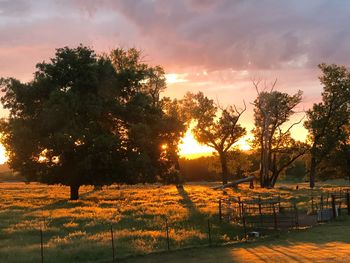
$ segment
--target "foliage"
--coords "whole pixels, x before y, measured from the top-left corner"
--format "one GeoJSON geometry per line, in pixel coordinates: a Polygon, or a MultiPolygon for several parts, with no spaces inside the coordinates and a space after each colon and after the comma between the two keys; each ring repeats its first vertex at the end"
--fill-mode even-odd
{"type": "Polygon", "coordinates": [[[285,129],[283,129],[283,125],[289,121],[291,116],[295,113],[294,109],[301,101],[302,92],[300,91],[293,95],[273,90],[276,82],[273,85],[270,91],[259,91],[259,82],[254,82],[258,95],[253,104],[255,106],[254,113],[255,127],[253,131],[255,148],[260,152],[260,169],[259,174],[261,187],[273,187],[282,171],[293,163],[298,158],[306,152],[306,145],[300,142],[295,141],[290,135],[290,131],[294,125],[300,122],[294,123],[285,129]]]}
{"type": "MultiPolygon", "coordinates": [[[[227,165],[229,173],[229,179],[234,180],[242,178],[246,176],[250,173],[254,171],[252,170],[253,164],[253,157],[252,159],[251,153],[245,152],[237,149],[233,149],[233,150],[227,152],[227,165]]],[[[214,171],[219,174],[221,169],[221,165],[219,156],[216,155],[212,157],[212,160],[209,169],[214,171]]]]}
{"type": "Polygon", "coordinates": [[[192,132],[193,132],[194,136],[198,142],[206,145],[216,150],[220,158],[222,177],[223,184],[227,184],[228,177],[227,158],[227,153],[238,140],[240,138],[246,134],[246,130],[238,123],[240,117],[245,110],[239,110],[234,106],[230,106],[224,109],[221,108],[215,105],[213,100],[208,98],[201,92],[197,93],[198,94],[187,93],[182,102],[185,110],[187,112],[191,119],[195,121],[195,125],[192,132]]]}
{"type": "Polygon", "coordinates": [[[350,102],[350,73],[345,67],[334,65],[321,64],[319,67],[322,71],[322,75],[320,78],[321,84],[323,85],[322,102],[314,104],[312,108],[307,113],[307,120],[304,125],[309,130],[309,139],[311,143],[310,181],[310,187],[314,187],[315,176],[317,168],[322,161],[342,148],[344,156],[347,155],[348,142],[348,138],[346,126],[349,125],[349,117],[350,112],[349,108],[350,102]]]}
{"type": "Polygon", "coordinates": [[[97,56],[92,49],[82,46],[72,49],[68,47],[57,49],[55,56],[48,62],[38,63],[33,81],[26,83],[10,78],[1,80],[1,87],[4,94],[1,99],[3,106],[11,112],[9,118],[2,120],[0,129],[4,135],[1,139],[9,155],[9,163],[11,168],[21,173],[29,179],[50,184],[60,183],[71,187],[71,199],[77,199],[79,187],[85,184],[101,185],[116,182],[132,183],[157,181],[174,166],[177,156],[177,145],[185,128],[183,124],[172,111],[166,112],[167,104],[176,103],[168,100],[160,100],[159,93],[165,89],[164,70],[158,66],[153,68],[141,62],[141,53],[135,49],[124,50],[120,49],[113,50],[109,56],[97,56]],[[165,144],[170,146],[172,158],[165,154],[161,146],[165,144]]]}

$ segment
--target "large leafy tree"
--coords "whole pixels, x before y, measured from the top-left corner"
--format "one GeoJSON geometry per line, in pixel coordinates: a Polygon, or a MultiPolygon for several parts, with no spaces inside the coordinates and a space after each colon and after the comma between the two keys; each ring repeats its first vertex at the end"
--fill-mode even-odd
{"type": "Polygon", "coordinates": [[[161,92],[166,89],[166,82],[163,69],[159,66],[151,67],[142,62],[142,56],[141,52],[135,49],[124,50],[122,49],[116,49],[110,54],[110,58],[117,74],[120,78],[122,94],[118,99],[122,106],[121,123],[124,134],[124,146],[127,151],[127,158],[130,165],[126,172],[129,176],[127,178],[128,183],[144,182],[142,183],[159,181],[168,182],[175,182],[178,178],[178,150],[177,146],[186,128],[178,113],[178,104],[176,100],[172,100],[168,98],[161,98],[161,92]]]}
{"type": "Polygon", "coordinates": [[[311,147],[310,151],[311,155],[310,168],[310,187],[313,188],[315,184],[315,179],[317,168],[321,162],[329,156],[332,152],[335,153],[337,148],[342,150],[346,155],[347,143],[346,131],[345,127],[349,124],[350,110],[349,111],[350,100],[350,74],[346,67],[334,65],[320,64],[319,67],[322,71],[323,75],[320,77],[320,81],[323,86],[322,99],[321,103],[315,103],[311,109],[307,113],[307,120],[304,125],[309,130],[309,138],[311,142],[311,147]]]}
{"type": "Polygon", "coordinates": [[[238,122],[245,109],[239,110],[234,106],[231,106],[224,109],[215,105],[214,100],[207,98],[202,92],[196,93],[198,94],[187,93],[182,103],[184,108],[188,113],[190,117],[195,123],[195,125],[192,131],[197,141],[214,149],[218,153],[220,160],[222,176],[222,183],[227,185],[228,179],[228,174],[227,153],[240,138],[246,134],[246,130],[238,122]]]}
{"type": "Polygon", "coordinates": [[[56,56],[47,63],[45,62],[37,64],[34,80],[28,83],[22,83],[14,79],[1,79],[1,87],[4,95],[1,99],[3,106],[10,111],[9,118],[2,121],[1,129],[3,133],[2,140],[9,155],[9,166],[29,179],[51,184],[58,183],[70,186],[71,190],[71,199],[78,199],[79,187],[84,184],[104,184],[113,182],[113,176],[120,167],[122,156],[120,151],[121,141],[118,127],[113,117],[118,110],[118,106],[107,93],[114,92],[111,85],[104,84],[117,81],[117,77],[110,62],[103,58],[98,58],[92,50],[82,46],[73,49],[67,48],[57,49],[56,56]]]}
{"type": "Polygon", "coordinates": [[[181,121],[173,120],[163,109],[159,94],[165,87],[163,70],[159,67],[150,67],[140,61],[140,52],[135,49],[124,50],[120,49],[113,50],[108,56],[98,56],[89,48],[80,46],[72,49],[68,47],[57,49],[55,56],[48,62],[39,63],[32,82],[24,83],[10,78],[1,80],[1,87],[4,94],[1,99],[3,106],[10,111],[10,117],[1,121],[2,141],[9,154],[9,163],[12,168],[32,180],[50,184],[58,183],[70,186],[72,199],[78,199],[79,187],[86,184],[101,185],[115,182],[132,183],[158,180],[170,168],[172,160],[160,158],[162,154],[161,143],[176,143],[183,128],[181,121]]]}
{"type": "Polygon", "coordinates": [[[253,82],[258,95],[253,104],[255,107],[254,112],[255,127],[253,131],[255,148],[260,152],[260,169],[259,174],[261,187],[274,187],[279,175],[298,158],[306,152],[306,146],[303,144],[292,139],[290,135],[290,131],[297,122],[287,127],[283,127],[290,119],[291,116],[295,113],[294,108],[300,103],[302,92],[300,91],[293,95],[273,90],[276,83],[274,83],[269,91],[259,91],[259,82],[253,82]]]}

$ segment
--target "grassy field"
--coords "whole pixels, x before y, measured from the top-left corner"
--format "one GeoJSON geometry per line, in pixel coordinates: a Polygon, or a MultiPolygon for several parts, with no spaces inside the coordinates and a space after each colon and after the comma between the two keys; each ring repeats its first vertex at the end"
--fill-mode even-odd
{"type": "Polygon", "coordinates": [[[152,252],[163,251],[167,249],[165,219],[169,225],[170,245],[172,250],[192,246],[204,246],[208,245],[207,222],[210,218],[213,243],[235,242],[242,237],[242,229],[234,225],[218,222],[218,199],[231,195],[262,195],[273,192],[287,198],[298,199],[300,205],[307,209],[306,201],[309,195],[324,191],[335,190],[334,186],[336,182],[325,184],[311,192],[306,185],[300,185],[299,190],[295,190],[295,184],[285,185],[272,190],[263,190],[259,189],[249,190],[245,185],[234,191],[230,190],[225,193],[210,188],[216,184],[191,184],[185,185],[184,189],[178,189],[174,186],[147,185],[125,186],[114,185],[95,192],[92,187],[82,187],[81,192],[81,201],[68,201],[69,188],[61,186],[48,186],[34,183],[30,184],[9,182],[0,184],[0,261],[12,263],[17,262],[40,262],[40,228],[43,232],[45,262],[109,262],[112,256],[110,226],[113,225],[115,242],[116,254],[118,258],[123,258],[133,255],[140,255],[152,252]]]}
{"type": "Polygon", "coordinates": [[[249,243],[219,247],[214,247],[176,251],[168,253],[155,254],[142,257],[131,258],[123,261],[129,263],[151,263],[162,262],[173,263],[178,262],[195,263],[199,262],[203,263],[216,262],[224,263],[237,262],[251,263],[262,262],[350,262],[350,219],[341,218],[337,222],[316,226],[311,229],[298,230],[291,233],[283,233],[277,238],[269,238],[265,240],[249,243]]]}

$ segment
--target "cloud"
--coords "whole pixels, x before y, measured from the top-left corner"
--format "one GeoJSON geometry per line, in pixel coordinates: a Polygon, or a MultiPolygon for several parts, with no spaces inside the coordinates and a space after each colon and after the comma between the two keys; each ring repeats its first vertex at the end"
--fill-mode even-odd
{"type": "Polygon", "coordinates": [[[179,66],[201,66],[213,70],[221,68],[248,69],[265,69],[314,67],[322,61],[349,64],[350,58],[346,58],[340,54],[350,53],[350,46],[346,44],[350,42],[350,36],[348,26],[350,19],[348,13],[350,2],[340,0],[336,1],[315,0],[303,1],[279,1],[263,0],[241,1],[222,0],[218,1],[180,0],[174,1],[168,0],[110,1],[106,0],[98,3],[94,1],[78,1],[74,4],[81,10],[89,10],[90,14],[101,12],[106,9],[113,10],[119,15],[123,16],[138,29],[140,42],[145,43],[152,56],[156,57],[166,64],[170,61],[179,66]]]}
{"type": "MultiPolygon", "coordinates": [[[[103,0],[99,1],[87,0],[71,0],[33,1],[14,0],[10,1],[0,1],[0,12],[14,18],[0,26],[1,39],[0,46],[38,45],[50,41],[50,46],[59,47],[66,44],[82,43],[110,49],[118,45],[133,46],[143,49],[152,62],[163,65],[171,72],[195,68],[211,71],[231,69],[236,70],[269,70],[303,68],[314,68],[322,62],[350,65],[350,57],[343,56],[350,53],[350,38],[349,17],[350,2],[339,0],[330,1],[322,0],[304,0],[286,1],[258,0],[245,1],[219,0],[215,1],[201,0],[103,0]]],[[[3,16],[0,21],[5,21],[3,16]]]]}
{"type": "Polygon", "coordinates": [[[29,13],[31,10],[31,5],[29,1],[23,0],[0,0],[0,17],[8,17],[17,16],[29,13]]]}
{"type": "MultiPolygon", "coordinates": [[[[256,95],[251,86],[251,79],[257,76],[263,79],[272,80],[277,77],[279,90],[295,93],[298,89],[304,90],[304,100],[301,108],[307,108],[319,99],[321,88],[316,77],[320,74],[316,65],[322,62],[350,65],[350,15],[350,1],[338,0],[289,0],[253,0],[99,0],[0,0],[0,76],[13,76],[25,81],[31,79],[35,64],[54,55],[55,48],[66,46],[75,46],[80,43],[94,47],[99,52],[106,52],[115,47],[135,47],[143,50],[149,64],[161,64],[174,80],[168,89],[167,95],[181,97],[188,89],[194,92],[202,90],[211,98],[218,98],[223,104],[242,103],[242,99],[251,102],[256,95]]],[[[247,114],[250,124],[252,121],[252,110],[250,107],[247,114]]]]}

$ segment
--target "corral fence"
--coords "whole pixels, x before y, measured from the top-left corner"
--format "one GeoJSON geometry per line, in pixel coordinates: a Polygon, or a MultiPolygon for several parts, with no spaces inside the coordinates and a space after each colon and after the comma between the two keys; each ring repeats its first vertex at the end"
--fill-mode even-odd
{"type": "Polygon", "coordinates": [[[246,232],[249,230],[279,230],[293,228],[299,226],[299,212],[296,203],[282,199],[280,196],[264,197],[257,197],[259,198],[237,197],[232,197],[225,199],[219,201],[219,212],[221,209],[221,220],[225,220],[242,226],[246,232]]]}
{"type": "Polygon", "coordinates": [[[218,212],[220,220],[236,224],[242,226],[247,236],[251,234],[258,236],[261,234],[267,234],[272,230],[287,230],[300,227],[306,227],[314,225],[320,222],[326,222],[336,218],[343,214],[350,215],[350,188],[345,188],[337,191],[314,195],[310,195],[302,207],[296,199],[287,199],[283,198],[279,195],[275,195],[252,197],[247,196],[229,197],[219,200],[219,205],[218,212]]]}
{"type": "MultiPolygon", "coordinates": [[[[170,221],[165,217],[159,229],[162,233],[156,244],[154,250],[149,252],[157,252],[204,246],[209,246],[226,243],[230,243],[245,242],[249,239],[271,234],[277,231],[282,231],[315,225],[319,222],[323,222],[335,219],[341,215],[350,215],[350,189],[342,189],[338,191],[329,192],[317,195],[310,195],[302,206],[297,199],[285,198],[280,195],[256,196],[258,197],[244,196],[232,196],[218,200],[218,213],[208,218],[203,217],[199,223],[198,219],[193,222],[189,220],[184,222],[170,221]],[[191,242],[185,243],[177,241],[177,237],[178,233],[186,231],[197,230],[201,231],[204,236],[191,242]],[[232,237],[229,239],[221,239],[228,234],[232,237]],[[226,227],[231,225],[231,229],[226,227]]],[[[138,253],[130,253],[126,255],[120,251],[121,247],[122,237],[118,236],[118,225],[105,225],[106,228],[109,232],[109,241],[104,248],[110,256],[108,259],[101,260],[101,262],[116,262],[127,257],[138,255],[138,253]]],[[[55,249],[45,246],[46,232],[41,228],[38,234],[40,241],[40,252],[41,262],[51,262],[46,255],[48,250],[55,249]]]]}
{"type": "Polygon", "coordinates": [[[332,192],[328,192],[324,194],[322,194],[316,198],[313,195],[311,198],[311,212],[317,215],[317,221],[320,222],[328,221],[332,219],[335,219],[341,215],[344,214],[350,215],[350,188],[345,188],[337,191],[332,192]]]}

